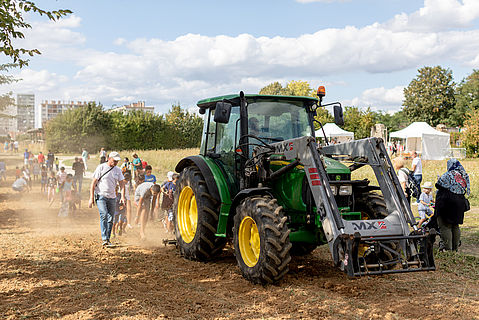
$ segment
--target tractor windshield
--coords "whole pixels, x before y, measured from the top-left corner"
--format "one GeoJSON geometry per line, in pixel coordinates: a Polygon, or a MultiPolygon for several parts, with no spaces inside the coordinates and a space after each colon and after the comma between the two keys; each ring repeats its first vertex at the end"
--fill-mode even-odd
{"type": "Polygon", "coordinates": [[[257,137],[279,141],[286,140],[303,136],[310,136],[312,133],[308,118],[308,114],[303,101],[260,101],[248,103],[248,116],[249,134],[259,136],[257,137]]]}

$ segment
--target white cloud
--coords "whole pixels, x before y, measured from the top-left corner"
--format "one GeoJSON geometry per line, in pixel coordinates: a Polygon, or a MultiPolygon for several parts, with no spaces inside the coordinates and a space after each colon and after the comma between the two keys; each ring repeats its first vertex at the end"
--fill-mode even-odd
{"type": "Polygon", "coordinates": [[[356,97],[351,100],[345,102],[346,105],[350,105],[363,108],[369,107],[373,110],[381,110],[396,111],[401,108],[404,97],[403,91],[405,86],[398,86],[388,89],[383,87],[375,88],[371,88],[363,91],[360,97],[356,97]]]}
{"type": "Polygon", "coordinates": [[[471,26],[473,21],[479,17],[479,1],[475,0],[424,0],[424,6],[417,11],[409,15],[402,13],[397,15],[391,20],[384,24],[385,28],[395,31],[416,31],[420,32],[435,31],[441,31],[456,28],[466,28],[471,26]]]}

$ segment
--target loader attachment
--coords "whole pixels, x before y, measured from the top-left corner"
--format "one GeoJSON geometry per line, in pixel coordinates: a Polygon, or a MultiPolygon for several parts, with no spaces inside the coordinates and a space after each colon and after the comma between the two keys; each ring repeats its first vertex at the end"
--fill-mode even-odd
{"type": "Polygon", "coordinates": [[[381,139],[372,138],[318,148],[313,137],[301,137],[269,145],[274,149],[274,154],[282,154],[285,160],[298,161],[303,165],[315,204],[335,265],[339,267],[351,277],[355,276],[435,270],[435,266],[432,249],[436,232],[424,233],[418,231],[417,224],[403,192],[381,139]],[[347,157],[353,162],[361,160],[360,165],[369,165],[373,169],[386,204],[388,215],[382,219],[360,220],[346,220],[342,218],[328,179],[324,157],[347,157]]]}

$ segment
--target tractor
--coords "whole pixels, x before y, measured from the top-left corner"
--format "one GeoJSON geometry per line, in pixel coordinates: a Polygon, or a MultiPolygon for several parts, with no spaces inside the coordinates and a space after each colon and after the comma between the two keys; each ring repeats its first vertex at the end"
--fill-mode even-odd
{"type": "Polygon", "coordinates": [[[315,119],[317,109],[330,105],[334,107],[335,124],[344,125],[341,103],[322,104],[325,91],[322,86],[318,89],[318,97],[284,96],[239,93],[200,100],[197,104],[204,120],[200,154],[182,159],[174,169],[180,174],[174,198],[174,217],[177,246],[184,258],[200,261],[208,261],[218,255],[227,243],[232,243],[239,268],[245,278],[257,284],[276,283],[287,274],[292,256],[309,254],[320,245],[328,245],[334,264],[350,277],[380,274],[435,270],[432,248],[436,231],[425,232],[419,229],[384,146],[382,139],[372,138],[331,145],[324,134],[324,143],[318,144],[314,128],[323,126],[315,119]],[[368,165],[373,171],[377,181],[373,183],[367,179],[352,180],[352,171],[368,165]]]}

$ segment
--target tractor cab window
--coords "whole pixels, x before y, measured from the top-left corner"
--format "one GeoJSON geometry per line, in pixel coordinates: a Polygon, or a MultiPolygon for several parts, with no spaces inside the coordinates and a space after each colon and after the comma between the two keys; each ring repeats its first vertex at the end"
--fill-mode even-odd
{"type": "Polygon", "coordinates": [[[274,142],[286,140],[303,136],[307,136],[312,135],[307,112],[302,102],[294,101],[261,101],[259,102],[252,102],[248,104],[248,119],[249,134],[257,136],[267,142],[274,142]]]}

